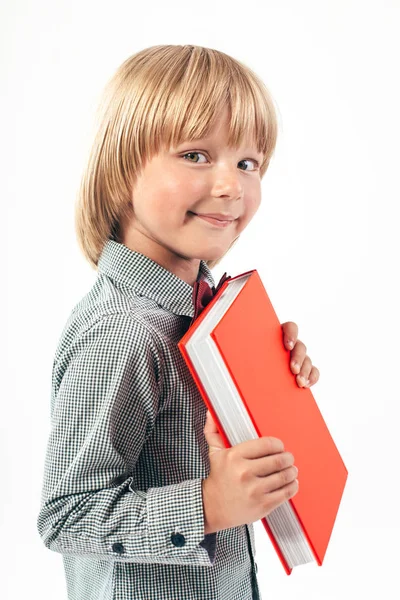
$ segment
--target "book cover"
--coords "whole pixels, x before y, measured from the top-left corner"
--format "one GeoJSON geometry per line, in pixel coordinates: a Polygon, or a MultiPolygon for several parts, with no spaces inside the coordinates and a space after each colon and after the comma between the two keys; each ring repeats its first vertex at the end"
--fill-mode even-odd
{"type": "MultiPolygon", "coordinates": [[[[293,454],[298,471],[299,492],[289,501],[318,564],[322,565],[334,524],[348,474],[346,468],[310,389],[299,387],[289,365],[290,353],[283,345],[281,325],[257,271],[247,271],[250,276],[244,286],[210,334],[221,355],[259,437],[272,436],[282,440],[286,450],[293,454]]],[[[185,348],[187,342],[230,283],[242,274],[225,282],[221,288],[177,344],[206,404],[212,415],[227,448],[232,446],[185,348]]],[[[292,572],[275,539],[267,520],[263,517],[262,522],[287,573],[292,572]]]]}

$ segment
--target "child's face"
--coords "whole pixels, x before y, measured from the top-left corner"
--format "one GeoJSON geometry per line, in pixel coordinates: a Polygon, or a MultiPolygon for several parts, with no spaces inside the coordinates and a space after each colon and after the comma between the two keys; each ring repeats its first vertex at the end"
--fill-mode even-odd
{"type": "Polygon", "coordinates": [[[257,151],[253,140],[246,139],[238,151],[226,146],[227,132],[227,115],[225,111],[217,121],[217,125],[206,139],[182,143],[178,147],[163,150],[146,164],[133,189],[132,200],[134,213],[129,222],[121,224],[122,242],[131,249],[145,254],[193,286],[197,276],[200,260],[215,260],[223,255],[237,236],[245,229],[260,205],[261,191],[259,167],[264,156],[257,151]],[[210,222],[194,214],[222,213],[234,219],[226,227],[217,226],[215,221],[210,222]]]}

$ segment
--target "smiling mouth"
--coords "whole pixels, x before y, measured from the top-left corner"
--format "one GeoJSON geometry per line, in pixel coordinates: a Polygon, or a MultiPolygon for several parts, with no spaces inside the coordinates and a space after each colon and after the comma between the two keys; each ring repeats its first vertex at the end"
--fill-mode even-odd
{"type": "Polygon", "coordinates": [[[190,212],[188,213],[206,223],[208,223],[214,226],[215,227],[223,228],[227,227],[237,219],[231,220],[221,220],[211,217],[195,214],[197,213],[190,212]]]}

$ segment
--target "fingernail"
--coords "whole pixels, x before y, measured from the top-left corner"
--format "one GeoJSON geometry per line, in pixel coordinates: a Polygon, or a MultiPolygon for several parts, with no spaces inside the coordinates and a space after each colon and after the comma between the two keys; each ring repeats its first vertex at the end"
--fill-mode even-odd
{"type": "Polygon", "coordinates": [[[304,386],[306,382],[305,377],[301,376],[300,375],[298,379],[300,383],[304,386]]]}
{"type": "Polygon", "coordinates": [[[292,360],[292,365],[293,369],[297,372],[300,370],[300,366],[297,362],[293,361],[292,360]]]}
{"type": "Polygon", "coordinates": [[[292,349],[294,346],[294,344],[292,340],[288,340],[287,344],[290,349],[292,349]]]}

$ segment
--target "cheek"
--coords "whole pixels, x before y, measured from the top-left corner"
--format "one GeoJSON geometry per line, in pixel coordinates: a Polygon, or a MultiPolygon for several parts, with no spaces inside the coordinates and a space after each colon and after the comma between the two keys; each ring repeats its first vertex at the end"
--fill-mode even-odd
{"type": "Polygon", "coordinates": [[[255,195],[251,197],[246,201],[246,208],[245,213],[247,222],[248,221],[250,221],[260,207],[261,199],[259,195],[255,195]]]}
{"type": "Polygon", "coordinates": [[[256,213],[260,207],[261,201],[260,197],[258,200],[253,203],[252,208],[252,215],[256,214],[256,213]]]}
{"type": "Polygon", "coordinates": [[[205,176],[199,169],[197,173],[193,170],[181,168],[175,170],[171,169],[167,178],[163,177],[163,187],[166,196],[173,200],[175,207],[187,205],[196,200],[204,197],[205,194],[209,195],[209,185],[205,176]]]}
{"type": "Polygon", "coordinates": [[[170,181],[161,188],[154,192],[149,200],[151,201],[152,211],[155,217],[159,219],[163,219],[167,222],[181,221],[188,211],[192,210],[197,201],[204,196],[202,189],[192,181],[186,185],[182,180],[178,182],[174,181],[170,181]]]}
{"type": "Polygon", "coordinates": [[[244,215],[243,215],[238,228],[238,233],[240,233],[246,228],[253,218],[259,208],[260,204],[259,200],[254,199],[246,202],[244,215]]]}
{"type": "MultiPolygon", "coordinates": [[[[163,189],[153,190],[152,194],[145,198],[142,204],[142,210],[144,214],[144,218],[149,222],[149,225],[154,224],[158,227],[168,227],[168,224],[173,225],[177,219],[181,219],[181,211],[179,207],[179,196],[171,189],[166,190],[164,187],[163,189]]],[[[185,208],[181,210],[185,212],[185,208]]]]}

